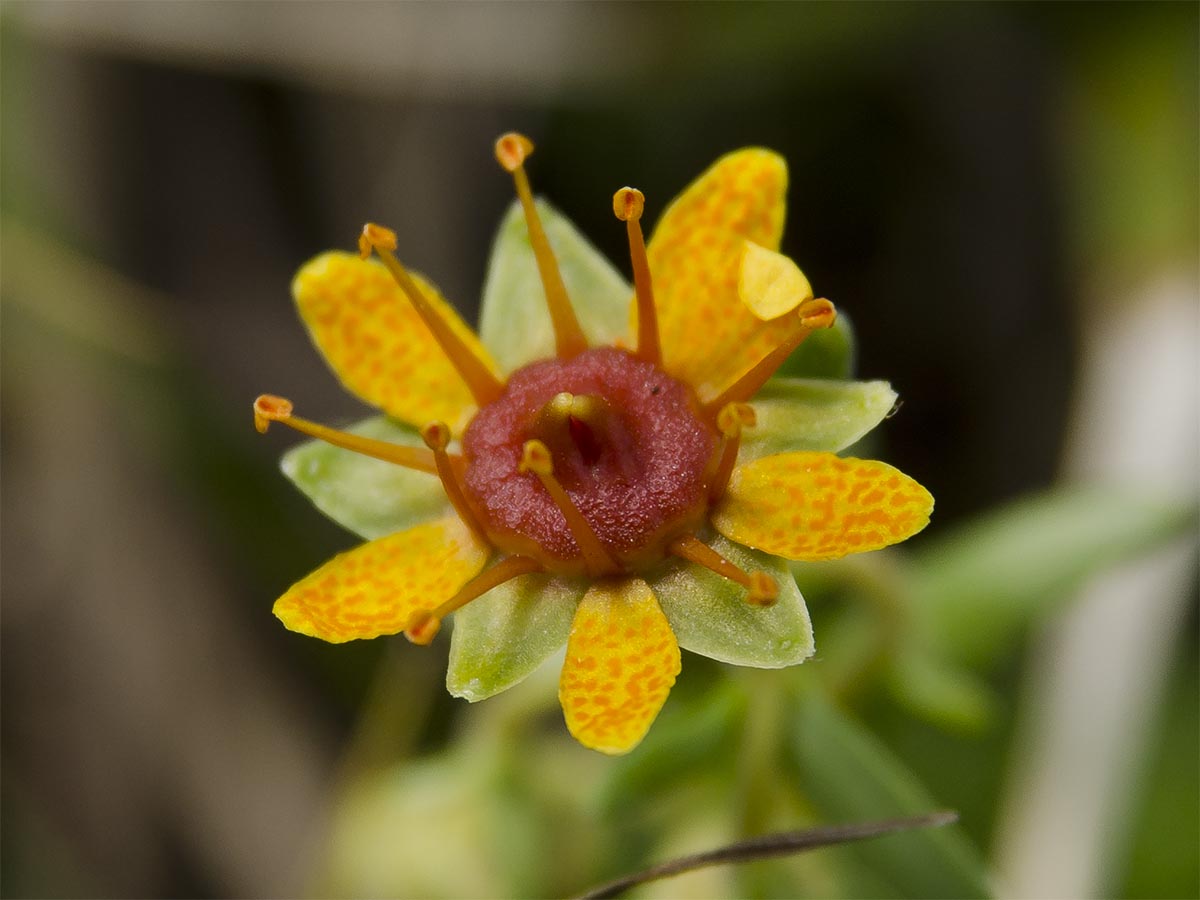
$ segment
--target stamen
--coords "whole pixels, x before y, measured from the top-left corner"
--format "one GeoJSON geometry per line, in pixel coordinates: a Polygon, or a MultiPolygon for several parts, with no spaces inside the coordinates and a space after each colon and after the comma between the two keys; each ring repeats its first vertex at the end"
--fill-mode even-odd
{"type": "Polygon", "coordinates": [[[265,434],[271,422],[279,422],[302,433],[342,448],[398,465],[436,475],[438,470],[434,454],[425,449],[394,444],[336,430],[292,415],[293,404],[288,400],[272,395],[261,395],[254,402],[254,418],[256,430],[265,434]]]}
{"type": "Polygon", "coordinates": [[[717,417],[717,426],[722,435],[723,442],[720,460],[710,486],[709,494],[710,502],[715,502],[724,494],[736,462],[740,446],[740,435],[743,427],[753,427],[756,423],[756,415],[753,407],[743,403],[729,403],[720,410],[717,417]]]}
{"type": "Polygon", "coordinates": [[[778,584],[773,577],[764,571],[758,570],[748,573],[722,556],[693,535],[689,535],[676,539],[669,547],[669,553],[707,568],[714,572],[747,588],[746,602],[756,606],[768,607],[774,605],[778,597],[778,584]]]}
{"type": "Polygon", "coordinates": [[[661,350],[651,276],[648,264],[644,237],[640,224],[640,220],[644,207],[644,195],[637,189],[626,187],[617,191],[612,199],[615,216],[626,223],[638,310],[638,340],[636,353],[640,358],[657,365],[661,363],[661,350]]]}
{"type": "Polygon", "coordinates": [[[596,576],[616,571],[619,567],[553,474],[553,461],[548,447],[540,440],[525,441],[523,457],[518,469],[522,472],[531,471],[538,477],[558,508],[563,514],[580,550],[589,574],[596,576]]]}
{"type": "Polygon", "coordinates": [[[477,404],[481,406],[494,402],[503,392],[503,383],[490,369],[487,364],[452,328],[425,296],[393,253],[397,245],[396,234],[391,230],[373,223],[366,223],[359,237],[359,253],[365,259],[373,249],[407,297],[471,392],[477,404]]]}
{"type": "Polygon", "coordinates": [[[423,610],[415,612],[410,617],[405,630],[405,636],[412,642],[419,645],[428,645],[437,634],[444,618],[490,590],[514,578],[542,570],[540,564],[531,558],[520,556],[510,556],[481,573],[465,585],[450,599],[433,610],[423,610]]]}
{"type": "Polygon", "coordinates": [[[836,309],[829,300],[821,298],[807,300],[800,304],[796,311],[795,327],[782,342],[715,398],[704,404],[705,410],[711,415],[718,412],[730,402],[745,402],[756,393],[786,360],[789,356],[814,330],[832,327],[836,318],[836,309]]]}
{"type": "Polygon", "coordinates": [[[451,437],[449,427],[443,422],[435,422],[427,425],[421,430],[421,435],[426,445],[433,453],[436,469],[448,497],[460,517],[468,526],[479,540],[485,543],[489,541],[474,509],[463,490],[459,477],[452,464],[450,455],[445,451],[451,437]]]}
{"type": "Polygon", "coordinates": [[[495,144],[496,158],[504,169],[513,175],[516,191],[526,219],[530,240],[541,278],[555,334],[557,356],[562,359],[572,358],[587,349],[587,342],[571,304],[552,249],[537,211],[523,163],[534,150],[532,142],[521,134],[510,132],[500,137],[495,144]]]}

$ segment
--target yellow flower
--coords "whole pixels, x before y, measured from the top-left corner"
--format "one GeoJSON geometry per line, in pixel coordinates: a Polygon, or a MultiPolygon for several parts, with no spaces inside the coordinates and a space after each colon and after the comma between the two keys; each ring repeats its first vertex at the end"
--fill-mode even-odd
{"type": "MultiPolygon", "coordinates": [[[[834,306],[814,296],[801,270],[779,253],[787,172],[780,157],[763,149],[744,149],[722,158],[667,208],[647,248],[641,235],[642,193],[623,187],[613,197],[614,212],[627,226],[634,278],[633,297],[619,324],[588,297],[568,298],[609,277],[564,258],[561,273],[545,223],[552,225],[563,247],[565,224],[533,199],[523,165],[533,145],[512,133],[497,141],[497,159],[513,175],[548,315],[529,312],[527,291],[482,312],[486,348],[430,283],[405,269],[394,256],[395,234],[374,224],[364,227],[358,256],[330,251],[302,266],[293,283],[294,299],[314,341],[347,388],[397,421],[418,427],[424,447],[372,437],[368,427],[344,433],[295,417],[290,402],[267,394],[254,401],[258,429],[276,420],[338,447],[396,464],[445,491],[440,511],[423,499],[406,527],[338,556],[286,591],[274,612],[291,630],[334,642],[399,633],[422,645],[458,610],[448,682],[457,695],[479,700],[518,681],[566,642],[559,695],[569,730],[584,745],[608,753],[627,753],[643,738],[681,670],[680,646],[730,662],[771,667],[801,662],[814,650],[807,611],[783,560],[825,560],[901,542],[927,525],[933,499],[918,483],[885,464],[816,451],[841,449],[879,422],[895,398],[885,384],[769,380],[812,331],[834,325],[834,306]],[[825,402],[843,417],[830,427],[820,417],[825,402]]],[[[500,280],[521,262],[497,253],[491,277],[500,280]]]]}

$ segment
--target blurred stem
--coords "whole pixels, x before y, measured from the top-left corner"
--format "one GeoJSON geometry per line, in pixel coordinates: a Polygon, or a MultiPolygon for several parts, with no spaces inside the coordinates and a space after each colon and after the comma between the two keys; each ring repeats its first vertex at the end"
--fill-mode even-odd
{"type": "Polygon", "coordinates": [[[378,662],[355,729],[340,766],[339,780],[346,784],[363,775],[381,769],[397,760],[414,754],[423,735],[432,709],[436,685],[429,676],[431,669],[428,661],[415,654],[405,641],[389,637],[378,662]]]}
{"type": "Polygon", "coordinates": [[[746,669],[735,672],[746,694],[747,702],[741,743],[735,776],[736,803],[739,832],[744,835],[762,834],[770,825],[770,817],[775,806],[773,796],[780,784],[779,751],[783,737],[783,704],[785,695],[784,686],[776,671],[770,670],[746,669]]]}
{"type": "Polygon", "coordinates": [[[838,844],[869,839],[906,830],[942,826],[957,822],[957,812],[940,811],[920,816],[879,821],[820,827],[800,831],[780,832],[746,840],[712,850],[677,858],[604,884],[587,892],[578,900],[599,900],[618,896],[625,891],[639,885],[714,865],[745,863],[838,844]]]}
{"type": "MultiPolygon", "coordinates": [[[[913,624],[912,601],[905,587],[906,582],[894,554],[883,552],[822,563],[822,578],[839,587],[863,608],[868,615],[871,626],[865,640],[854,647],[842,649],[840,665],[823,667],[826,685],[830,694],[839,703],[849,702],[885,671],[901,645],[911,634],[913,624]]],[[[807,572],[799,567],[798,574],[802,582],[807,572]]]]}

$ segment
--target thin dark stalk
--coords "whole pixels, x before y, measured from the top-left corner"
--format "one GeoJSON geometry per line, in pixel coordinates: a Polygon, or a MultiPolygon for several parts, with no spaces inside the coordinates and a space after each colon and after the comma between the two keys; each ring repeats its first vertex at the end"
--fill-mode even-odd
{"type": "Polygon", "coordinates": [[[924,815],[860,823],[819,827],[805,830],[773,833],[748,839],[715,849],[674,859],[601,885],[579,896],[579,900],[599,900],[616,897],[631,887],[713,865],[754,861],[844,843],[874,838],[898,832],[922,828],[943,826],[957,821],[958,815],[953,811],[939,811],[924,815]]]}

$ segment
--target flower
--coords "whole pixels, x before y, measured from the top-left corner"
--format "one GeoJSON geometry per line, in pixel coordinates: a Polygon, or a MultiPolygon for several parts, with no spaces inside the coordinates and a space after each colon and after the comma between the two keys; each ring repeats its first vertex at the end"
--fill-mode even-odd
{"type": "Polygon", "coordinates": [[[302,266],[292,292],[314,342],[347,388],[387,414],[344,433],[296,417],[288,400],[264,394],[254,402],[258,430],[277,420],[339,449],[311,443],[285,458],[285,469],[325,511],[372,540],[338,556],[290,588],[273,607],[288,629],[333,642],[405,632],[414,643],[429,643],[449,614],[456,613],[447,682],[452,693],[474,701],[505,690],[566,644],[559,694],[569,731],[584,745],[613,755],[630,751],[648,731],[681,669],[680,647],[736,664],[775,668],[801,662],[813,653],[812,624],[784,560],[822,560],[879,548],[908,538],[927,524],[933,497],[915,481],[883,463],[835,456],[884,418],[896,398],[885,383],[771,378],[810,334],[835,324],[834,306],[814,295],[799,267],[777,252],[783,225],[786,166],[775,153],[751,147],[720,159],[665,210],[647,247],[641,232],[644,196],[630,187],[615,192],[614,213],[627,227],[635,286],[632,292],[560,216],[532,196],[524,165],[533,145],[513,133],[497,141],[497,159],[514,177],[521,213],[503,224],[485,292],[480,341],[428,281],[408,271],[394,256],[395,233],[367,224],[358,255],[328,252],[302,266]]]}

